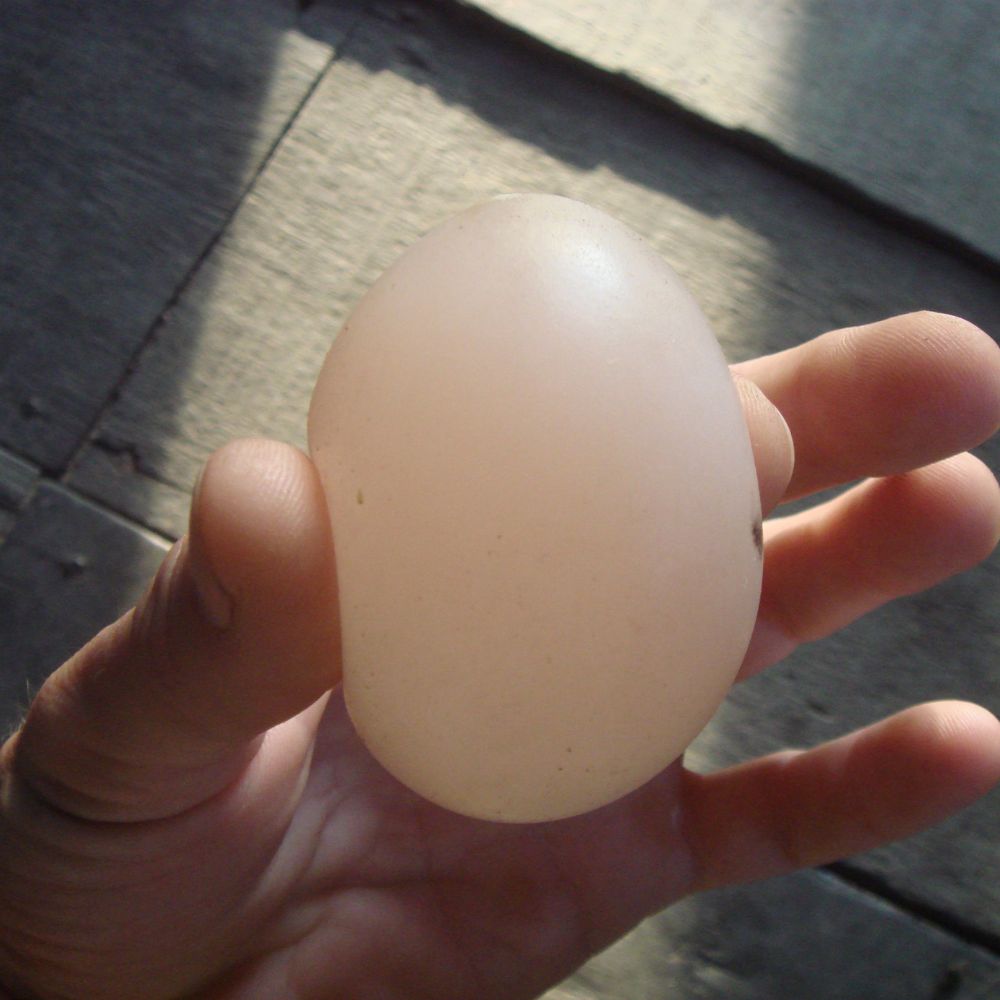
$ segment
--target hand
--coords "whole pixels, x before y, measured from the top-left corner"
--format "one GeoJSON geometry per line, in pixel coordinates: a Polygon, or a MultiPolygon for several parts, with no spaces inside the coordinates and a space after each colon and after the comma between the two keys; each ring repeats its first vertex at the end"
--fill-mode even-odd
{"type": "MultiPolygon", "coordinates": [[[[383,772],[358,742],[336,691],[339,675],[333,547],[318,479],[308,458],[290,447],[257,440],[233,443],[211,457],[194,495],[189,536],[172,550],[140,607],[101,633],[50,678],[0,757],[0,979],[15,996],[117,998],[502,998],[535,996],[650,913],[689,893],[823,863],[910,833],[973,801],[1000,778],[1000,724],[985,710],[961,702],[924,705],[810,751],[780,753],[704,777],[687,772],[678,760],[636,793],[589,815],[548,824],[509,826],[464,819],[422,801],[383,772]]],[[[837,483],[875,476],[820,507],[768,524],[762,610],[743,672],[747,676],[895,596],[923,588],[986,557],[998,539],[1000,492],[990,471],[966,453],[1000,424],[1000,351],[984,334],[958,319],[921,314],[827,335],[803,346],[737,366],[765,507],[837,483]]]]}

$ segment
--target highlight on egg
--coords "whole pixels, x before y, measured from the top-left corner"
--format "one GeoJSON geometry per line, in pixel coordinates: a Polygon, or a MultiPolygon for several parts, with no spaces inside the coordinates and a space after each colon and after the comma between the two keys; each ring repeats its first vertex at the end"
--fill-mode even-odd
{"type": "Polygon", "coordinates": [[[561,197],[531,194],[499,197],[456,215],[409,248],[365,293],[332,345],[313,393],[308,444],[323,481],[334,535],[343,641],[344,697],[358,734],[387,771],[427,799],[468,816],[511,822],[553,820],[598,808],[641,786],[679,755],[713,715],[739,669],[756,617],[761,578],[759,497],[748,434],[727,365],[704,316],[675,273],[639,236],[594,207],[561,197]]]}

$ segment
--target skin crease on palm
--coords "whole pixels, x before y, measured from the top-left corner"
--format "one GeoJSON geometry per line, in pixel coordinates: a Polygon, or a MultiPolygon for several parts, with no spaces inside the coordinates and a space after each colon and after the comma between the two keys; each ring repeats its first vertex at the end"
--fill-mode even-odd
{"type": "MultiPolygon", "coordinates": [[[[0,758],[0,981],[12,997],[161,998],[511,998],[535,996],[654,910],[704,888],[759,879],[862,851],[940,820],[978,798],[1000,780],[1000,723],[985,709],[956,701],[920,706],[818,748],[780,753],[710,775],[690,774],[679,760],[625,799],[573,819],[523,826],[462,818],[419,799],[380,769],[355,736],[339,697],[334,549],[317,475],[306,455],[273,441],[233,442],[211,457],[195,492],[189,535],[174,548],[140,606],[98,636],[50,678],[0,758]]],[[[935,314],[915,314],[833,334],[735,368],[754,451],[764,509],[837,483],[860,482],[826,506],[766,523],[762,608],[741,677],[763,670],[803,642],[821,638],[893,597],[917,591],[983,560],[999,538],[1000,491],[989,469],[967,453],[1000,426],[1000,351],[988,336],[962,320],[935,314]]]]}

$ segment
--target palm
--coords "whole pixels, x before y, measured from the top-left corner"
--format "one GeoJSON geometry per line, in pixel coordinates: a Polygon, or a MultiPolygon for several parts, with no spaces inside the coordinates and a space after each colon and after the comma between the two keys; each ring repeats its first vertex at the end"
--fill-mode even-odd
{"type": "MultiPolygon", "coordinates": [[[[303,999],[344,995],[354,997],[529,997],[559,979],[666,899],[680,897],[690,881],[691,859],[671,818],[680,768],[672,767],[644,789],[613,806],[573,820],[525,826],[472,821],[421,800],[386,774],[359,743],[339,697],[334,696],[320,721],[308,778],[282,843],[273,851],[265,876],[267,902],[261,901],[258,884],[247,895],[258,914],[258,931],[248,939],[235,976],[217,990],[224,995],[267,996],[276,982],[289,982],[303,999]]],[[[261,801],[257,807],[266,812],[273,804],[261,801]]]]}

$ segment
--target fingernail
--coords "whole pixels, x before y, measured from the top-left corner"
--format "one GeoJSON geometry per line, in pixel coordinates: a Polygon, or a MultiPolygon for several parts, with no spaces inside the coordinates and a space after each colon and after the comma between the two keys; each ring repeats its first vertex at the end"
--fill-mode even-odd
{"type": "MultiPolygon", "coordinates": [[[[222,586],[210,565],[207,556],[198,540],[196,527],[193,523],[185,540],[188,551],[187,563],[202,612],[207,621],[219,630],[226,630],[231,624],[233,612],[233,603],[231,598],[222,586]]],[[[203,467],[196,481],[193,491],[191,508],[193,516],[197,506],[205,471],[203,467]]]]}
{"type": "Polygon", "coordinates": [[[779,625],[764,617],[758,617],[739,674],[739,679],[745,679],[785,658],[796,648],[797,644],[779,625]]]}

